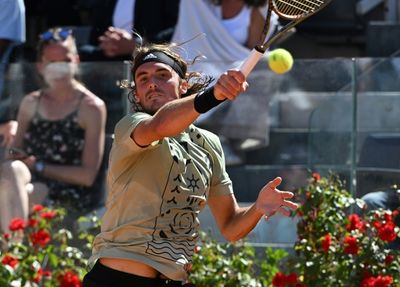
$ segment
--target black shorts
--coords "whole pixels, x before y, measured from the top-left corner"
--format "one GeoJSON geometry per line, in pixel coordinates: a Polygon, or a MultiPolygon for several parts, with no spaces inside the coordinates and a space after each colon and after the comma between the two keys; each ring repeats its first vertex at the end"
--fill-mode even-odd
{"type": "Polygon", "coordinates": [[[103,265],[98,260],[94,266],[85,276],[83,280],[83,287],[131,287],[135,286],[146,287],[178,287],[185,286],[190,287],[195,285],[189,284],[183,284],[182,282],[178,281],[167,280],[159,278],[149,278],[135,275],[115,270],[103,265]]]}

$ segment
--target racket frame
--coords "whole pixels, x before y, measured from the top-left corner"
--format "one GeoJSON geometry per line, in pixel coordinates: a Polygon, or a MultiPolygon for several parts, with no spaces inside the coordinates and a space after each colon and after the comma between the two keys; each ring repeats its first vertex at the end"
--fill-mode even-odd
{"type": "Polygon", "coordinates": [[[265,42],[262,44],[256,45],[252,50],[249,56],[247,57],[239,68],[240,71],[247,77],[261,58],[268,48],[276,41],[280,39],[286,35],[288,31],[300,23],[312,16],[316,14],[325,7],[332,1],[330,0],[325,0],[324,3],[315,10],[306,12],[300,15],[293,16],[282,14],[276,9],[275,0],[268,0],[268,9],[264,26],[260,42],[265,42]],[[284,26],[277,32],[266,40],[269,31],[272,12],[274,12],[280,17],[291,21],[284,26]]]}

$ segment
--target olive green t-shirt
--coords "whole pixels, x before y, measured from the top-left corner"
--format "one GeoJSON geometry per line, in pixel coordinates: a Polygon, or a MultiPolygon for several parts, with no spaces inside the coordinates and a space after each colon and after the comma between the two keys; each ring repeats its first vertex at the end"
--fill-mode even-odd
{"type": "Polygon", "coordinates": [[[232,183],[226,171],[222,149],[218,136],[192,125],[176,137],[165,138],[145,147],[138,146],[130,136],[140,121],[150,116],[144,113],[134,113],[126,116],[116,125],[114,142],[110,155],[109,169],[107,178],[108,194],[106,205],[106,212],[102,220],[101,232],[94,240],[93,254],[90,261],[92,265],[98,258],[105,257],[128,259],[142,262],[154,268],[172,280],[185,280],[198,235],[199,222],[198,215],[204,207],[209,196],[232,194],[232,183]]]}

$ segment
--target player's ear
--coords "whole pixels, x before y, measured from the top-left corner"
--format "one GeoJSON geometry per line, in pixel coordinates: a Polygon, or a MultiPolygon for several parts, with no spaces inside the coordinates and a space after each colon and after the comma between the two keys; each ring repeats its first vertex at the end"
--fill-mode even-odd
{"type": "Polygon", "coordinates": [[[181,95],[185,94],[188,90],[189,86],[188,82],[185,80],[181,80],[180,82],[179,89],[180,95],[181,95]]]}
{"type": "Polygon", "coordinates": [[[135,95],[134,94],[134,98],[133,96],[135,102],[138,103],[140,103],[140,98],[135,95]]]}

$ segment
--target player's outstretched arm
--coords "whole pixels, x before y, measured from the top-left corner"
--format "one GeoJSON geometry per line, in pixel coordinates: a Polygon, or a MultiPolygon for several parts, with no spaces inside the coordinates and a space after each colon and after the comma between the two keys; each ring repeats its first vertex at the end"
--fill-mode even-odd
{"type": "Polygon", "coordinates": [[[286,216],[290,216],[290,209],[295,209],[299,206],[288,199],[294,197],[293,193],[285,191],[281,191],[277,189],[282,180],[279,176],[265,185],[261,190],[255,203],[248,207],[239,207],[233,194],[220,196],[214,196],[209,198],[208,203],[215,218],[218,226],[225,239],[232,241],[238,240],[246,236],[257,224],[262,216],[267,219],[278,212],[286,216]]]}
{"type": "Polygon", "coordinates": [[[166,137],[174,136],[180,133],[196,120],[200,114],[210,110],[227,99],[234,100],[238,97],[240,93],[246,90],[247,86],[244,75],[240,71],[234,70],[230,70],[221,75],[214,86],[201,93],[170,101],[164,105],[150,118],[142,121],[134,131],[131,136],[137,143],[144,146],[166,137]]]}

